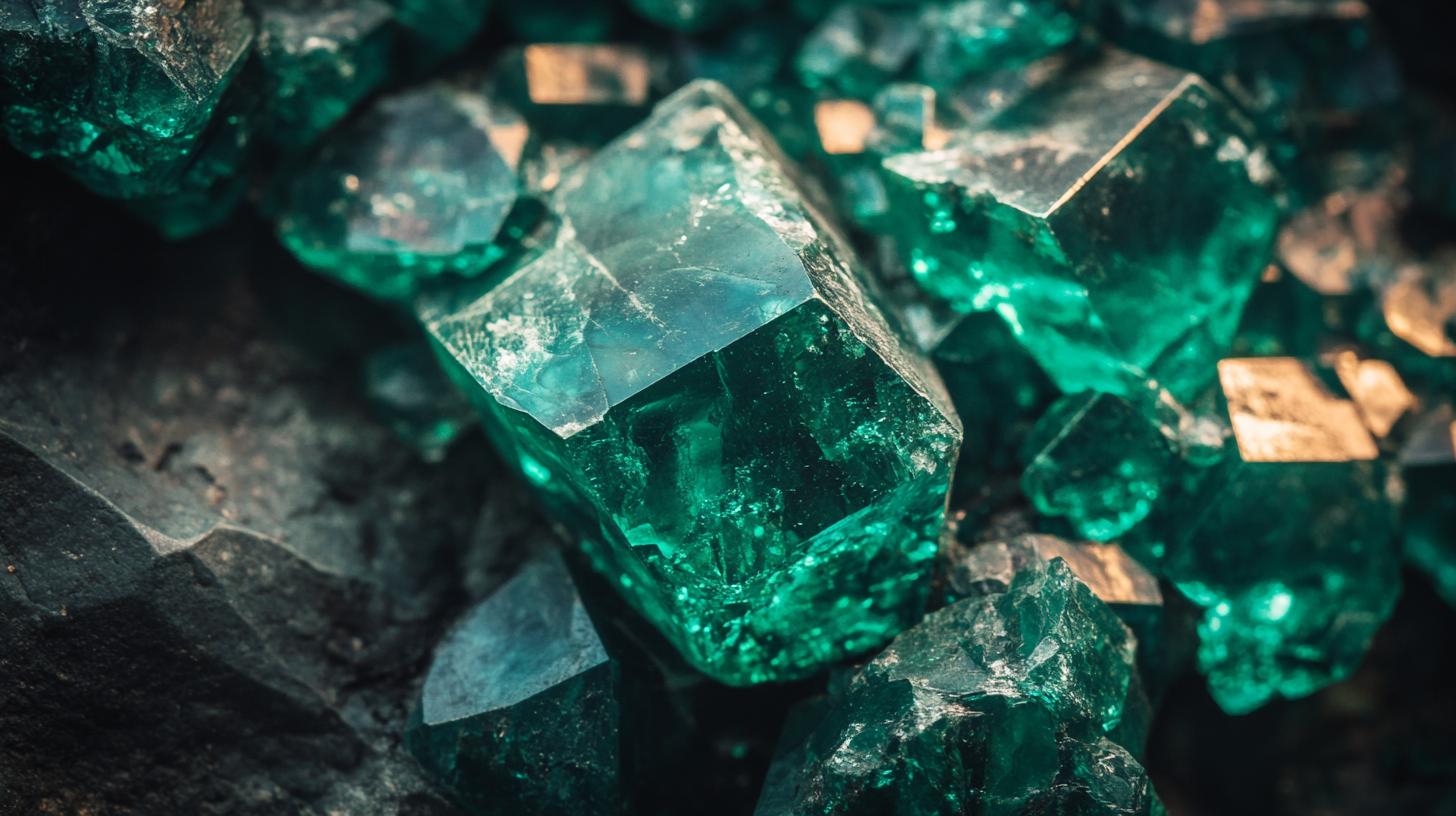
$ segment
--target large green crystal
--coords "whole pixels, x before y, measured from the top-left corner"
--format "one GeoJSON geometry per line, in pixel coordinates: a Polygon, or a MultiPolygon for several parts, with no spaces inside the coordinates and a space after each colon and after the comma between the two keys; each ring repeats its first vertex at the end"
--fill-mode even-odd
{"type": "Polygon", "coordinates": [[[285,206],[276,224],[282,241],[304,263],[376,297],[394,300],[410,298],[424,281],[449,273],[462,276],[476,275],[502,254],[495,240],[516,199],[519,185],[516,171],[528,134],[524,123],[514,113],[479,94],[441,83],[435,83],[381,99],[360,121],[326,139],[310,167],[288,183],[285,206]]]}
{"type": "Polygon", "coordinates": [[[804,198],[772,141],[720,84],[698,81],[662,103],[649,119],[577,168],[558,186],[553,205],[560,223],[551,244],[513,269],[500,285],[467,307],[425,316],[430,331],[467,386],[477,395],[497,442],[562,513],[578,521],[598,567],[694,664],[718,679],[737,684],[805,675],[833,660],[884,642],[919,613],[961,428],[936,375],[887,323],[872,287],[839,237],[804,198]]]}
{"type": "Polygon", "coordinates": [[[1114,51],[1092,65],[1039,88],[983,126],[956,134],[945,150],[897,156],[886,160],[894,210],[904,215],[896,231],[911,258],[911,271],[928,291],[970,311],[994,307],[1058,385],[1069,392],[1089,388],[1122,394],[1141,387],[1142,376],[1168,354],[1199,361],[1207,372],[1233,334],[1240,309],[1265,264],[1276,217],[1275,203],[1265,187],[1270,171],[1244,123],[1222,98],[1195,76],[1114,51]]]}
{"type": "Polygon", "coordinates": [[[172,191],[214,110],[251,48],[255,29],[240,0],[61,0],[54,2],[7,0],[0,4],[0,107],[4,107],[4,127],[11,144],[32,157],[50,157],[95,192],[112,197],[135,198],[172,191]]]}
{"type": "Polygon", "coordinates": [[[622,715],[619,697],[620,671],[607,653],[559,557],[553,555],[528,564],[517,576],[471,610],[439,647],[424,683],[420,704],[406,737],[408,747],[435,780],[474,814],[524,815],[529,814],[611,813],[619,807],[622,715]]]}
{"type": "Polygon", "coordinates": [[[1135,814],[1152,812],[1157,801],[1137,760],[1107,736],[1118,730],[1133,681],[1133,636],[1061,561],[1029,563],[1002,592],[963,600],[934,613],[898,637],[830,700],[804,713],[787,729],[756,812],[760,816],[799,814],[1008,814],[1054,812],[1135,814]]]}
{"type": "Polygon", "coordinates": [[[307,145],[347,113],[355,104],[387,78],[393,41],[393,12],[386,3],[375,0],[258,0],[259,23],[258,54],[266,72],[271,116],[268,133],[273,140],[287,146],[307,145]]]}

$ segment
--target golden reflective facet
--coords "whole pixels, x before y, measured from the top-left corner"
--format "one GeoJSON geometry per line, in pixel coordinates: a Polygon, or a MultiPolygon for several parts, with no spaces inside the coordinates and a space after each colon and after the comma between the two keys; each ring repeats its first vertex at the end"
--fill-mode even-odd
{"type": "Polygon", "coordinates": [[[814,109],[814,121],[823,151],[831,155],[859,154],[864,152],[876,123],[875,115],[867,104],[850,98],[818,101],[814,109]]]}
{"type": "Polygon", "coordinates": [[[1378,457],[1378,450],[1354,403],[1331,395],[1305,363],[1293,358],[1230,358],[1218,362],[1219,380],[1228,405],[1229,416],[1241,457],[1248,462],[1337,462],[1371,460],[1378,457]]]}
{"type": "Polygon", "coordinates": [[[1163,603],[1160,587],[1155,577],[1115,543],[1073,543],[1057,537],[1045,535],[1026,536],[1042,559],[1062,558],[1076,577],[1090,588],[1099,599],[1110,604],[1157,606],[1163,603]]]}
{"type": "Polygon", "coordinates": [[[1392,172],[1379,189],[1365,193],[1339,192],[1329,195],[1319,204],[1299,212],[1281,229],[1278,240],[1278,256],[1286,268],[1313,290],[1323,295],[1336,296],[1351,293],[1364,269],[1397,251],[1396,225],[1404,204],[1399,185],[1404,181],[1403,173],[1392,172]]]}
{"type": "Polygon", "coordinates": [[[1368,428],[1378,438],[1386,438],[1397,421],[1416,404],[1416,399],[1394,367],[1386,361],[1360,358],[1354,351],[1340,351],[1335,357],[1334,368],[1341,384],[1353,399],[1368,428]]]}
{"type": "Polygon", "coordinates": [[[1453,259],[1446,258],[1441,270],[1446,273],[1443,280],[1437,280],[1432,274],[1432,268],[1419,264],[1408,264],[1397,271],[1395,278],[1382,292],[1381,307],[1387,327],[1394,334],[1430,357],[1456,357],[1456,342],[1451,335],[1451,327],[1456,326],[1456,274],[1449,274],[1453,259]]]}
{"type": "Polygon", "coordinates": [[[632,46],[608,44],[535,44],[525,47],[524,58],[527,89],[531,103],[542,105],[645,105],[649,98],[651,71],[649,59],[642,50],[632,46]]]}

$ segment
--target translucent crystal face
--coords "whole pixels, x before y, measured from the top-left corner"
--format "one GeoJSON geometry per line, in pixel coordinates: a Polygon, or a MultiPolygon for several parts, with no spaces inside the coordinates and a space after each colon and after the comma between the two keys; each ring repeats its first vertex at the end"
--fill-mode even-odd
{"type": "Polygon", "coordinates": [[[885,164],[907,216],[923,219],[902,237],[912,249],[912,271],[925,288],[965,309],[997,309],[1060,387],[1070,392],[1089,388],[1125,394],[1143,380],[1127,371],[1152,371],[1169,350],[1200,357],[1208,371],[1232,335],[1237,314],[1265,263],[1275,221],[1274,203],[1262,186],[1270,174],[1236,115],[1195,76],[1116,52],[1092,66],[1044,86],[982,127],[958,135],[945,150],[892,157],[885,164]]]}
{"type": "Polygon", "coordinates": [[[399,299],[413,295],[422,280],[448,272],[467,275],[479,272],[496,257],[495,239],[516,198],[518,184],[515,171],[526,137],[525,123],[508,109],[491,105],[483,96],[439,82],[384,98],[358,122],[324,142],[315,165],[293,181],[278,228],[283,242],[304,262],[380,298],[399,299]]]}
{"type": "Polygon", "coordinates": [[[917,582],[930,556],[960,430],[937,379],[888,326],[842,245],[805,203],[772,145],[720,85],[700,82],[664,102],[648,122],[627,134],[562,183],[555,202],[560,222],[554,242],[478,301],[430,321],[431,332],[465,377],[486,396],[486,408],[527,474],[546,490],[593,517],[604,568],[699,665],[733,682],[799,674],[821,661],[886,638],[915,602],[917,582]],[[823,636],[801,637],[805,620],[817,621],[823,636]]]}

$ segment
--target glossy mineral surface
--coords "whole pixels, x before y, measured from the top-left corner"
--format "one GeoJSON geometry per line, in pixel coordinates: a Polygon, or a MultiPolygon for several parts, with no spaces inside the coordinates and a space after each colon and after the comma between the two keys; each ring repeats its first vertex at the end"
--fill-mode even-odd
{"type": "Polygon", "coordinates": [[[771,141],[720,85],[696,82],[660,105],[653,115],[563,180],[552,204],[560,222],[553,241],[482,298],[458,310],[425,316],[431,332],[469,389],[476,391],[496,439],[553,503],[579,520],[599,569],[701,669],[732,684],[801,676],[834,659],[881,643],[913,618],[922,602],[960,428],[937,377],[890,327],[850,251],[804,199],[771,141]]]}
{"type": "Polygon", "coordinates": [[[307,171],[288,182],[285,207],[277,226],[284,244],[306,264],[380,299],[409,299],[424,281],[449,273],[461,276],[476,275],[500,256],[496,236],[515,202],[519,185],[516,172],[527,137],[526,124],[510,110],[493,104],[480,94],[438,82],[383,98],[352,127],[334,134],[323,145],[307,171]]]}
{"type": "Polygon", "coordinates": [[[1164,378],[1179,392],[1194,387],[1183,372],[1191,367],[1205,373],[1232,336],[1240,310],[1267,258],[1277,210],[1266,187],[1270,172],[1246,125],[1221,96],[1193,75],[1116,52],[1038,89],[982,126],[954,135],[944,150],[892,157],[885,162],[895,206],[905,220],[894,229],[909,255],[912,272],[927,291],[965,310],[996,309],[1061,389],[1129,393],[1169,355],[1180,360],[1164,378]]]}
{"type": "Polygon", "coordinates": [[[934,613],[896,639],[837,694],[790,722],[756,812],[761,816],[785,814],[924,814],[1061,812],[1148,813],[1158,805],[1143,771],[1127,751],[1105,736],[1118,727],[1132,680],[1133,638],[1116,618],[1060,560],[1049,562],[1032,562],[1000,593],[964,600],[934,613]],[[1082,797],[1105,798],[1106,789],[1122,790],[1118,806],[1089,807],[1082,797]],[[1087,761],[1100,755],[1117,761],[1087,761]]]}
{"type": "Polygon", "coordinates": [[[0,5],[0,97],[6,135],[15,147],[33,157],[50,157],[89,188],[106,196],[132,198],[168,192],[174,187],[213,112],[251,49],[256,29],[241,0],[153,1],[64,0],[55,3],[8,0],[0,5]]]}

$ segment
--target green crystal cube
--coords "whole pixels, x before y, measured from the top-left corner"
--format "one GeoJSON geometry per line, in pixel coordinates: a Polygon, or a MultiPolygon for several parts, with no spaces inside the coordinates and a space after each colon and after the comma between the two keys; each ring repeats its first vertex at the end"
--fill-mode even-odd
{"type": "Polygon", "coordinates": [[[268,135],[274,141],[289,148],[308,145],[350,111],[357,102],[385,81],[389,73],[394,34],[392,7],[378,0],[258,0],[259,22],[258,54],[265,71],[271,112],[268,135]]]}
{"type": "Polygon", "coordinates": [[[27,0],[6,0],[0,4],[0,97],[6,135],[17,149],[35,158],[50,157],[94,192],[111,197],[140,198],[172,191],[229,83],[249,53],[256,32],[241,0],[146,0],[66,0],[38,3],[27,0]]]}
{"type": "Polygon", "coordinates": [[[424,281],[447,274],[474,276],[502,256],[496,239],[518,195],[517,171],[528,134],[525,123],[509,109],[493,104],[482,95],[438,82],[381,99],[361,120],[324,140],[312,165],[288,182],[286,201],[276,225],[283,243],[305,264],[371,295],[388,300],[405,300],[415,294],[424,281]]]}
{"type": "Polygon", "coordinates": [[[559,227],[545,249],[516,266],[495,289],[465,307],[423,314],[427,327],[467,388],[478,398],[497,443],[562,514],[576,521],[597,566],[698,668],[732,685],[796,677],[883,642],[914,619],[922,604],[961,430],[939,378],[887,322],[876,291],[838,235],[806,202],[773,142],[721,85],[697,81],[663,102],[647,121],[608,146],[562,181],[553,200],[559,227]]]}
{"type": "MultiPolygon", "coordinates": [[[[893,209],[904,216],[894,232],[910,256],[911,271],[927,291],[965,310],[996,309],[1055,382],[1066,391],[1095,390],[1124,395],[1138,389],[1166,354],[1179,358],[1175,379],[1192,370],[1206,378],[1235,331],[1239,311],[1266,263],[1278,210],[1266,187],[1272,175],[1246,125],[1219,95],[1194,75],[1112,51],[1093,64],[1040,87],[984,125],[955,135],[944,150],[891,157],[885,161],[893,209]]],[[[1168,382],[1175,393],[1185,393],[1200,383],[1168,382]]]]}
{"type": "Polygon", "coordinates": [[[472,813],[520,816],[526,814],[611,813],[621,806],[622,717],[619,667],[609,657],[558,555],[528,563],[514,578],[469,612],[438,648],[422,689],[420,702],[406,734],[406,745],[433,779],[472,813]]]}
{"type": "Polygon", "coordinates": [[[1145,773],[1128,751],[1107,736],[1117,728],[1134,681],[1132,636],[1114,614],[1058,560],[1029,563],[1002,592],[963,600],[934,613],[903,633],[831,698],[798,714],[787,727],[756,812],[760,816],[803,814],[898,814],[1151,813],[1157,804],[1145,773]],[[1115,756],[1118,761],[1088,762],[1089,755],[1115,756]],[[1090,808],[1087,799],[1124,807],[1090,808]]]}

